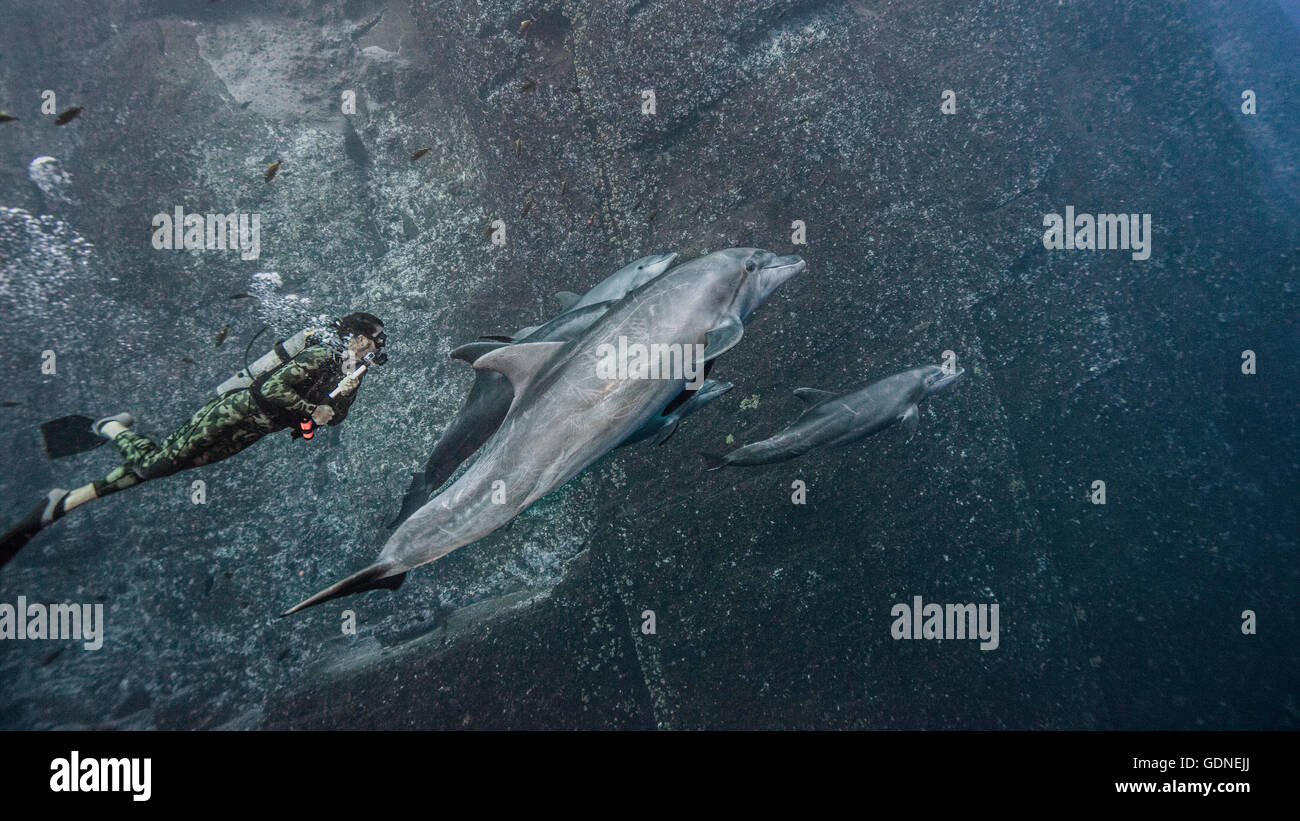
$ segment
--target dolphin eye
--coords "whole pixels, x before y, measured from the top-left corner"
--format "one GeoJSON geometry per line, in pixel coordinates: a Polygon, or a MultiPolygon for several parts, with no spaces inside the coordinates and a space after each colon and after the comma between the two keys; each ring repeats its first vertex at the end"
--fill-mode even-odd
{"type": "Polygon", "coordinates": [[[756,264],[752,261],[750,261],[746,264],[745,269],[747,273],[753,273],[756,269],[756,264]]]}

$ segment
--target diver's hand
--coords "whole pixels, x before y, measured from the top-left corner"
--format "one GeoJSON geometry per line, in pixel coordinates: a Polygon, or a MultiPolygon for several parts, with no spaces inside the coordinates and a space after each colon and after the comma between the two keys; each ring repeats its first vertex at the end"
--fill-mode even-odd
{"type": "Polygon", "coordinates": [[[345,396],[350,394],[358,388],[360,379],[355,376],[348,376],[341,381],[337,387],[338,395],[345,396]]]}
{"type": "Polygon", "coordinates": [[[322,404],[317,406],[316,410],[312,414],[313,421],[318,425],[324,425],[330,422],[333,418],[335,414],[334,410],[331,406],[322,404]]]}

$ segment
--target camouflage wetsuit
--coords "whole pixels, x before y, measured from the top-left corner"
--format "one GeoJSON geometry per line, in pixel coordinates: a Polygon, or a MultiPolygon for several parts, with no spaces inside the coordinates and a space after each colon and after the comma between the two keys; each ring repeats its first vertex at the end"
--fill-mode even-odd
{"type": "Polygon", "coordinates": [[[357,391],[331,399],[327,396],[346,374],[344,356],[318,344],[307,348],[251,387],[230,391],[208,402],[160,445],[128,429],[120,433],[112,440],[126,462],[94,483],[97,496],[101,497],[146,481],[226,459],[270,433],[293,426],[310,417],[318,404],[331,405],[335,413],[329,424],[333,426],[343,422],[357,391]]]}

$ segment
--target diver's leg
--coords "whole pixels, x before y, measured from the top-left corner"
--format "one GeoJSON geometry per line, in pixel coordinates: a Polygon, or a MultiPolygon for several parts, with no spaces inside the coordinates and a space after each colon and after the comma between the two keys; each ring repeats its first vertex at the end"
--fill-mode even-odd
{"type": "Polygon", "coordinates": [[[133,464],[147,479],[221,461],[241,451],[277,427],[253,407],[246,392],[234,392],[211,401],[201,409],[184,425],[167,438],[156,452],[133,464]]]}
{"type": "Polygon", "coordinates": [[[70,492],[62,489],[54,490],[14,528],[0,536],[0,567],[4,564],[42,529],[60,518],[69,510],[148,480],[225,459],[244,449],[275,429],[274,424],[249,406],[249,400],[236,392],[210,401],[160,445],[126,428],[132,421],[126,413],[95,423],[96,432],[109,438],[125,459],[125,463],[101,478],[70,492]]]}
{"type": "Polygon", "coordinates": [[[147,480],[158,478],[225,458],[242,449],[261,436],[245,430],[253,420],[247,419],[236,399],[219,397],[207,403],[160,445],[125,427],[114,419],[104,420],[96,424],[96,430],[109,438],[124,458],[124,464],[102,478],[71,492],[64,503],[60,514],[90,501],[133,486],[147,480]]]}
{"type": "MultiPolygon", "coordinates": [[[[97,498],[137,484],[144,480],[125,465],[111,471],[107,476],[72,491],[56,488],[50,491],[25,518],[14,527],[0,536],[0,566],[4,565],[41,530],[61,518],[68,511],[97,498]]],[[[119,414],[96,422],[91,426],[95,432],[112,440],[129,460],[157,450],[157,445],[127,429],[134,421],[130,414],[119,414]]]]}

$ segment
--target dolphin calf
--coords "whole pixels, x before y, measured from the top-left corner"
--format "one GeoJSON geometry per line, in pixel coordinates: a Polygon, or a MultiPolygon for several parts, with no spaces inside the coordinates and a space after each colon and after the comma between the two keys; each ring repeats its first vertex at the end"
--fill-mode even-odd
{"type": "Polygon", "coordinates": [[[581,296],[567,292],[557,293],[562,309],[567,312],[592,304],[620,299],[626,294],[658,276],[668,269],[677,256],[675,252],[660,254],[653,254],[638,259],[617,271],[581,296]]]}
{"type": "Polygon", "coordinates": [[[794,458],[820,446],[840,446],[855,442],[897,423],[901,423],[909,438],[915,432],[919,418],[918,403],[928,396],[947,387],[965,372],[959,368],[951,374],[935,364],[916,368],[890,376],[842,396],[810,388],[799,388],[794,393],[808,405],[803,414],[787,427],[770,438],[744,446],[728,453],[711,470],[731,465],[746,466],[774,463],[794,458]]]}
{"type": "Polygon", "coordinates": [[[706,379],[697,391],[683,392],[687,394],[685,401],[675,407],[673,402],[660,414],[653,417],[617,446],[624,447],[652,438],[657,446],[667,441],[676,431],[682,419],[694,413],[733,388],[732,383],[706,379]]]}
{"type": "Polygon", "coordinates": [[[750,248],[732,248],[690,261],[642,285],[611,306],[582,336],[570,342],[533,342],[502,346],[475,360],[474,368],[498,371],[510,379],[515,395],[505,419],[467,471],[409,518],[391,535],[375,563],[291,607],[284,616],[336,597],[377,587],[392,587],[397,576],[488,535],[624,441],[668,404],[705,364],[741,341],[743,319],[780,285],[806,267],[803,259],[750,248]],[[608,369],[609,351],[628,343],[678,352],[677,369],[653,378],[642,371],[611,376],[608,369]]]}
{"type": "MultiPolygon", "coordinates": [[[[495,432],[509,409],[514,392],[505,376],[492,371],[478,371],[464,403],[435,444],[422,472],[415,472],[403,497],[400,510],[388,528],[396,528],[429,500],[430,496],[495,432]]],[[[478,356],[502,345],[519,342],[566,341],[578,337],[616,300],[666,271],[678,255],[672,252],[645,256],[621,268],[580,297],[564,292],[557,294],[566,310],[544,325],[520,329],[512,337],[484,339],[452,350],[451,356],[472,363],[478,356]]]]}

